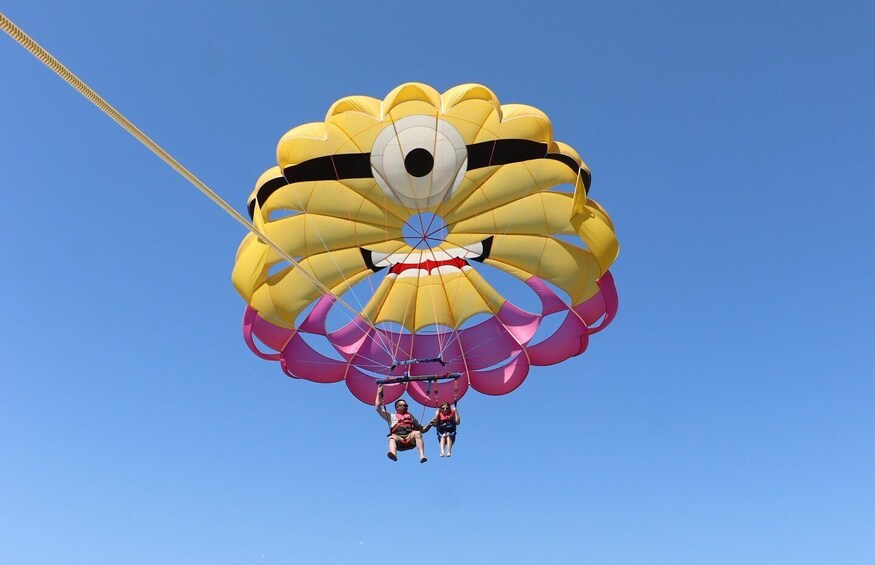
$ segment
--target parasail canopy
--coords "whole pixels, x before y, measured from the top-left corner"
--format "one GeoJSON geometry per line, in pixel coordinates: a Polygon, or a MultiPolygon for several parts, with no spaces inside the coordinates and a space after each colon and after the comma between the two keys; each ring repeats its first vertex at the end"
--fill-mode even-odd
{"type": "Polygon", "coordinates": [[[479,84],[463,84],[441,94],[426,84],[408,83],[397,87],[383,100],[357,95],[334,102],[323,122],[304,124],[286,132],[277,146],[277,164],[261,175],[247,203],[254,225],[285,252],[286,257],[251,233],[241,242],[232,276],[233,285],[248,304],[244,317],[244,338],[257,356],[279,362],[288,376],[325,383],[342,381],[362,402],[373,403],[378,380],[401,374],[436,378],[401,379],[384,387],[388,403],[406,392],[418,402],[431,406],[461,398],[469,387],[486,394],[505,394],[520,386],[533,365],[553,365],[585,351],[589,335],[608,325],[617,311],[617,296],[609,269],[620,250],[610,217],[588,194],[591,172],[574,149],[553,139],[552,124],[544,113],[528,105],[501,104],[491,90],[479,84]],[[536,308],[520,308],[500,275],[520,281],[536,299],[536,308]],[[345,314],[344,324],[330,328],[332,312],[345,314]],[[556,317],[548,336],[539,335],[547,317],[556,317]],[[454,375],[450,386],[436,377],[454,375]]]}

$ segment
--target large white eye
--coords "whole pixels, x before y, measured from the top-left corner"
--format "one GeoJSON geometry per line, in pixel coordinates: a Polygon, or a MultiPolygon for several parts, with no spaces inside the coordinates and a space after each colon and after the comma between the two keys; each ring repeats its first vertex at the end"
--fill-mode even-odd
{"type": "Polygon", "coordinates": [[[376,138],[371,155],[371,165],[375,180],[385,193],[409,208],[424,209],[437,205],[460,184],[466,171],[467,161],[467,148],[461,135],[451,124],[432,116],[415,115],[403,118],[384,128],[376,138]]]}

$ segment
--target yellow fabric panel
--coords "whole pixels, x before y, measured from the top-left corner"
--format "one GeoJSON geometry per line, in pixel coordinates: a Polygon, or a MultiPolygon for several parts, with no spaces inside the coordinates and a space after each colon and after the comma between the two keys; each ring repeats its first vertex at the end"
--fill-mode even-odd
{"type": "Polygon", "coordinates": [[[268,269],[266,262],[268,245],[258,242],[256,236],[250,233],[242,241],[238,251],[232,274],[232,283],[236,290],[249,303],[253,294],[258,286],[264,281],[268,269]]]}
{"type": "Polygon", "coordinates": [[[316,181],[296,183],[281,188],[272,194],[261,210],[267,218],[274,210],[291,210],[306,211],[316,214],[344,218],[374,225],[400,229],[410,212],[398,204],[388,199],[372,179],[347,179],[342,182],[336,181],[316,181]]]}
{"type": "Polygon", "coordinates": [[[278,165],[282,168],[314,158],[328,154],[330,150],[326,138],[327,132],[325,123],[309,123],[296,127],[284,134],[278,143],[276,157],[278,165]]]}
{"type": "Polygon", "coordinates": [[[375,289],[373,294],[365,305],[361,312],[362,316],[367,320],[373,324],[377,323],[376,321],[394,283],[395,275],[386,275],[381,281],[378,287],[375,289]]]}
{"type": "MultiPolygon", "coordinates": [[[[474,268],[463,270],[463,272],[470,284],[472,289],[477,293],[484,304],[483,310],[472,311],[470,315],[482,312],[488,312],[497,313],[507,300],[497,292],[474,268]]],[[[463,303],[467,300],[477,302],[473,296],[470,297],[459,294],[453,300],[459,300],[463,303]]]]}
{"type": "Polygon", "coordinates": [[[391,322],[400,324],[409,331],[414,332],[433,325],[457,327],[470,317],[480,313],[496,313],[506,301],[473,269],[467,269],[463,272],[455,272],[415,277],[398,277],[392,273],[386,276],[363,311],[363,315],[374,323],[391,322]]]}
{"type": "Polygon", "coordinates": [[[379,120],[381,109],[382,101],[373,97],[359,95],[355,96],[351,96],[340,99],[331,106],[326,114],[325,121],[329,121],[333,116],[349,113],[360,113],[379,120]]]}
{"type": "Polygon", "coordinates": [[[451,124],[462,135],[467,145],[483,141],[495,140],[496,136],[488,128],[489,124],[497,122],[497,115],[489,102],[479,101],[466,102],[454,109],[452,114],[441,116],[444,120],[451,124]]]}
{"type": "MultiPolygon", "coordinates": [[[[398,239],[402,237],[400,229],[389,229],[311,213],[295,215],[270,222],[265,225],[265,234],[292,257],[308,256],[329,251],[366,246],[371,244],[384,242],[389,239],[398,239]]],[[[268,261],[269,266],[282,259],[275,250],[271,249],[268,261]]]]}
{"type": "MultiPolygon", "coordinates": [[[[578,174],[563,163],[552,159],[535,159],[525,162],[469,170],[449,198],[427,208],[444,218],[450,232],[441,250],[468,247],[494,235],[490,258],[486,262],[524,280],[535,274],[567,292],[576,303],[595,294],[595,280],[611,265],[620,250],[610,217],[596,202],[588,200],[578,174]],[[588,250],[549,236],[561,234],[579,236],[588,250]],[[574,195],[549,190],[561,184],[576,184],[574,195]]],[[[535,107],[518,104],[501,105],[492,90],[477,84],[459,85],[442,94],[426,84],[408,83],[397,87],[383,100],[365,96],[352,96],[338,100],[328,111],[325,122],[305,124],[286,132],[277,146],[278,165],[265,172],[256,187],[283,176],[280,168],[334,153],[369,153],[378,135],[394,121],[414,114],[441,118],[458,131],[466,144],[499,139],[525,139],[548,144],[549,152],[567,154],[588,171],[574,148],[552,139],[552,126],[546,115],[535,107]]],[[[275,190],[262,210],[256,205],[254,223],[293,257],[303,257],[302,262],[330,292],[343,294],[350,285],[372,275],[362,259],[359,246],[381,255],[410,253],[401,231],[405,221],[420,210],[408,209],[387,195],[373,178],[295,183],[275,190]],[[281,219],[282,210],[297,211],[302,213],[281,219]],[[336,252],[324,253],[326,246],[336,252]]],[[[380,271],[381,283],[362,312],[374,322],[395,322],[412,331],[436,324],[455,327],[477,313],[497,312],[505,301],[474,268],[432,275],[399,277],[380,271]]],[[[283,260],[254,236],[246,236],[240,247],[232,277],[235,288],[266,318],[289,327],[306,306],[325,292],[294,267],[267,278],[270,266],[283,260]]]]}
{"type": "Polygon", "coordinates": [[[308,304],[323,294],[324,289],[313,284],[312,279],[300,271],[302,267],[329,289],[337,286],[368,270],[357,248],[330,253],[325,253],[300,259],[301,268],[289,268],[268,278],[266,283],[258,287],[254,293],[250,304],[263,315],[269,315],[274,320],[282,320],[285,326],[291,327],[299,313],[306,308],[308,304]]]}
{"type": "Polygon", "coordinates": [[[337,153],[365,153],[370,151],[377,136],[382,130],[385,124],[373,117],[360,114],[347,113],[335,117],[329,128],[330,134],[337,130],[338,140],[337,153]],[[348,141],[339,141],[344,137],[348,141]]]}
{"type": "Polygon", "coordinates": [[[495,133],[490,133],[496,129],[501,116],[501,107],[495,95],[488,89],[479,85],[472,85],[468,84],[457,87],[446,92],[442,97],[444,111],[442,118],[455,127],[462,136],[466,144],[495,139],[495,133]]]}
{"type": "Polygon", "coordinates": [[[594,256],[598,266],[600,275],[607,271],[616,259],[619,252],[619,243],[610,223],[605,220],[601,209],[590,206],[586,206],[583,211],[572,216],[571,223],[594,256]]]}
{"type": "Polygon", "coordinates": [[[411,115],[415,113],[429,114],[434,115],[441,106],[441,96],[433,87],[420,83],[407,83],[397,87],[387,95],[382,104],[382,115],[387,116],[391,113],[396,120],[398,116],[411,115]],[[402,105],[406,105],[404,112],[399,114],[395,112],[402,105]],[[414,108],[422,110],[412,110],[414,108]]]}
{"type": "Polygon", "coordinates": [[[417,100],[409,100],[401,103],[391,108],[386,115],[386,125],[393,121],[397,121],[405,117],[415,115],[422,115],[438,118],[438,109],[425,102],[417,100]]]}
{"type": "Polygon", "coordinates": [[[282,169],[277,166],[273,166],[260,175],[250,195],[250,200],[255,197],[259,188],[268,181],[271,180],[284,177],[282,169]]]}
{"type": "Polygon", "coordinates": [[[450,231],[445,240],[445,244],[441,248],[448,249],[459,247],[468,247],[473,244],[481,242],[488,237],[486,234],[480,233],[464,233],[450,231]]]}
{"type": "Polygon", "coordinates": [[[555,152],[570,156],[576,161],[582,165],[585,169],[589,170],[578,153],[574,148],[567,144],[563,142],[559,141],[553,141],[551,149],[551,152],[555,152]]]}
{"type": "Polygon", "coordinates": [[[529,279],[533,275],[529,272],[518,268],[512,265],[503,262],[490,259],[486,259],[484,263],[511,275],[522,281],[529,279]]]}
{"type": "Polygon", "coordinates": [[[497,262],[504,263],[531,275],[536,275],[550,282],[568,293],[574,304],[593,296],[598,290],[596,283],[601,274],[598,263],[589,251],[556,239],[529,235],[507,235],[495,238],[488,263],[497,262]]]}
{"type": "Polygon", "coordinates": [[[530,106],[518,104],[507,104],[502,106],[503,117],[496,132],[501,139],[527,139],[535,141],[549,143],[552,139],[552,126],[550,121],[544,113],[536,108],[530,106]]]}
{"type": "Polygon", "coordinates": [[[569,222],[572,198],[571,194],[552,192],[538,192],[496,208],[489,212],[470,217],[452,225],[453,233],[472,233],[494,235],[509,233],[547,235],[561,233],[577,233],[572,230],[569,222]]]}
{"type": "Polygon", "coordinates": [[[326,130],[329,139],[336,140],[336,145],[332,154],[355,153],[366,152],[369,145],[362,147],[357,144],[356,138],[367,139],[366,132],[375,130],[374,137],[379,132],[381,123],[371,116],[355,113],[347,113],[326,124],[326,130]]]}
{"type": "Polygon", "coordinates": [[[501,109],[500,103],[494,93],[488,88],[482,85],[474,83],[467,83],[452,88],[448,90],[441,95],[441,105],[443,112],[448,116],[455,116],[459,110],[458,106],[465,102],[465,112],[470,108],[470,103],[483,101],[488,103],[491,108],[490,112],[493,111],[500,113],[501,109]]]}
{"type": "Polygon", "coordinates": [[[457,191],[446,206],[444,217],[448,225],[513,201],[527,194],[536,193],[564,183],[574,183],[576,176],[566,165],[551,159],[542,159],[534,161],[515,163],[490,168],[497,169],[492,176],[483,181],[479,189],[467,195],[457,191]]]}
{"type": "Polygon", "coordinates": [[[587,206],[590,207],[592,212],[596,215],[612,230],[614,230],[614,226],[612,220],[602,206],[597,202],[593,200],[587,200],[587,206]]]}
{"type": "Polygon", "coordinates": [[[473,269],[467,269],[460,273],[445,274],[441,276],[452,314],[452,327],[459,327],[465,320],[479,313],[497,312],[503,303],[503,299],[488,301],[490,297],[494,298],[496,294],[488,284],[483,281],[482,277],[473,279],[468,276],[472,272],[479,277],[473,269]],[[479,289],[474,285],[475,281],[484,283],[484,288],[479,289]]]}
{"type": "Polygon", "coordinates": [[[409,330],[415,325],[416,297],[418,281],[412,277],[399,278],[395,275],[390,274],[385,277],[389,285],[386,297],[373,319],[374,323],[393,322],[400,324],[409,330]]]}
{"type": "MultiPolygon", "coordinates": [[[[331,288],[331,294],[346,299],[343,295],[351,290],[353,286],[365,279],[373,274],[372,270],[367,269],[350,277],[346,280],[331,288]]],[[[353,307],[361,306],[356,299],[348,304],[353,307]]],[[[347,311],[347,315],[351,321],[353,315],[347,311]]]]}
{"type": "Polygon", "coordinates": [[[490,178],[499,171],[502,167],[483,167],[466,172],[460,185],[452,194],[449,199],[443,202],[437,207],[440,211],[439,215],[443,216],[462,203],[469,197],[479,191],[481,186],[490,178]]]}
{"type": "MultiPolygon", "coordinates": [[[[415,317],[412,331],[416,332],[422,329],[436,324],[450,327],[454,326],[453,313],[443,283],[442,277],[437,275],[422,276],[417,283],[415,317]]],[[[459,272],[457,276],[463,276],[459,272]]]]}

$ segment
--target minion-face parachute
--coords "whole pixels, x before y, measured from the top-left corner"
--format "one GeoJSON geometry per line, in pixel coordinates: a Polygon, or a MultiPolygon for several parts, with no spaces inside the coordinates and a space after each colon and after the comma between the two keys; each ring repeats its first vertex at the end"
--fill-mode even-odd
{"type": "Polygon", "coordinates": [[[425,84],[407,83],[393,90],[383,101],[361,95],[341,99],[331,107],[324,122],[298,126],[282,136],[277,149],[278,165],[263,173],[247,203],[254,225],[285,252],[285,257],[252,233],[240,245],[232,277],[234,286],[248,304],[243,323],[246,342],[259,357],[279,362],[287,376],[325,383],[343,381],[355,397],[372,404],[379,380],[389,377],[384,394],[388,403],[405,393],[428,407],[460,399],[471,388],[492,396],[508,393],[522,384],[531,366],[555,364],[585,351],[589,336],[608,325],[617,311],[617,296],[609,269],[620,249],[608,214],[587,196],[591,172],[571,147],[553,140],[550,120],[533,106],[500,104],[489,88],[475,84],[461,85],[441,94],[425,84]],[[502,272],[522,282],[537,298],[538,308],[521,309],[494,279],[502,272]],[[534,340],[545,317],[558,317],[551,335],[534,340]],[[329,329],[329,317],[340,310],[346,314],[345,324],[329,329]],[[364,288],[364,297],[351,306],[350,296],[364,288]],[[438,385],[441,376],[453,378],[453,385],[438,385]]]}

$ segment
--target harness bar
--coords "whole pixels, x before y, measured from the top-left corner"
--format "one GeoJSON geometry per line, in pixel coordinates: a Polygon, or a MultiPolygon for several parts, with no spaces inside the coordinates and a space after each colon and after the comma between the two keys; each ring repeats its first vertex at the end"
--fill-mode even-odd
{"type": "Polygon", "coordinates": [[[456,372],[458,373],[448,373],[441,375],[409,375],[409,373],[405,373],[405,375],[396,377],[388,377],[384,379],[380,379],[376,381],[376,385],[403,383],[414,381],[429,381],[450,380],[455,380],[461,377],[462,373],[456,372]]]}
{"type": "Polygon", "coordinates": [[[433,357],[435,358],[430,358],[402,360],[401,361],[393,359],[393,363],[390,368],[389,372],[400,366],[404,366],[411,365],[419,363],[436,362],[440,363],[442,366],[446,366],[446,362],[440,357],[433,357]]]}

